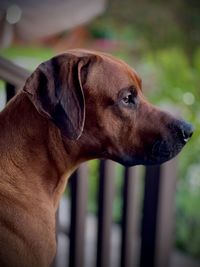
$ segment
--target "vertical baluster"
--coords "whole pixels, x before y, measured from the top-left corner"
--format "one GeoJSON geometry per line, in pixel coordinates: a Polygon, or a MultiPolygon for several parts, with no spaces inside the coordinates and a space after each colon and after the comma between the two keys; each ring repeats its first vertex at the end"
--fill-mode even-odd
{"type": "Polygon", "coordinates": [[[140,262],[140,267],[154,267],[155,265],[155,256],[156,234],[157,215],[158,205],[159,192],[160,172],[160,166],[150,166],[146,168],[145,180],[144,201],[143,208],[142,231],[141,249],[140,262]]]}
{"type": "Polygon", "coordinates": [[[114,174],[115,176],[114,167],[114,162],[107,160],[109,161],[101,161],[100,166],[100,175],[99,188],[98,211],[98,228],[97,251],[97,262],[96,267],[110,267],[111,247],[111,236],[112,214],[112,208],[114,193],[114,174]]]}
{"type": "Polygon", "coordinates": [[[139,195],[138,197],[139,191],[139,180],[140,178],[137,171],[137,167],[132,168],[125,168],[124,177],[123,196],[123,200],[122,223],[122,232],[121,255],[121,267],[133,267],[133,264],[139,259],[135,259],[136,255],[135,247],[135,243],[138,238],[137,233],[138,235],[139,211],[139,195]]]}
{"type": "Polygon", "coordinates": [[[6,102],[8,102],[15,94],[16,93],[15,90],[16,89],[15,86],[9,83],[6,83],[6,102]]]}
{"type": "Polygon", "coordinates": [[[169,266],[170,258],[172,250],[174,238],[173,234],[175,219],[175,193],[176,189],[177,167],[177,158],[162,165],[161,172],[160,191],[159,195],[159,199],[157,225],[156,243],[155,264],[156,267],[161,267],[159,266],[165,267],[169,266]]]}
{"type": "Polygon", "coordinates": [[[82,164],[79,168],[75,174],[71,178],[71,218],[70,235],[70,239],[69,262],[69,267],[79,267],[84,265],[84,261],[85,233],[86,211],[87,205],[87,199],[88,177],[88,169],[86,164],[82,164]]]}

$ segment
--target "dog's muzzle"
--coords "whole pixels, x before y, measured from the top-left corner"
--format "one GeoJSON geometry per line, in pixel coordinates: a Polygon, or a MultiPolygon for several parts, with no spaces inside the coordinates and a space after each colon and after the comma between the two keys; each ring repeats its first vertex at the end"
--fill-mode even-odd
{"type": "Polygon", "coordinates": [[[152,148],[151,155],[151,160],[158,164],[166,161],[177,155],[183,147],[190,139],[194,131],[194,129],[192,125],[186,122],[181,120],[182,121],[178,121],[174,124],[171,124],[168,126],[170,134],[168,138],[160,140],[157,140],[154,144],[152,148]]]}

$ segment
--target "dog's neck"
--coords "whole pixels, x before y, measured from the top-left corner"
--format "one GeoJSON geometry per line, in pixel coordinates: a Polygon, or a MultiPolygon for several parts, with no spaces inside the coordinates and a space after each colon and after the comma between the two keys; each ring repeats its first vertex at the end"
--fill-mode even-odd
{"type": "Polygon", "coordinates": [[[1,165],[0,167],[3,171],[3,179],[0,183],[6,183],[13,190],[17,190],[24,194],[32,192],[34,194],[28,197],[40,199],[46,197],[47,200],[53,201],[53,205],[57,208],[60,197],[64,190],[68,178],[77,166],[79,162],[75,162],[76,155],[74,154],[79,151],[70,142],[70,145],[64,144],[59,130],[48,120],[44,118],[38,113],[33,105],[24,93],[20,93],[14,98],[0,114],[0,147],[3,154],[1,156],[1,165]],[[9,132],[5,130],[9,128],[9,132]]]}

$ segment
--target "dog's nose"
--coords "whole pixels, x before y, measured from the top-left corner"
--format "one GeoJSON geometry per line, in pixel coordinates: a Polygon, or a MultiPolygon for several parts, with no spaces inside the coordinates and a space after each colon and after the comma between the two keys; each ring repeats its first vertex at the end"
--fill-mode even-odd
{"type": "Polygon", "coordinates": [[[193,134],[194,130],[193,126],[191,124],[184,121],[181,121],[180,126],[179,136],[184,143],[185,141],[185,143],[189,141],[189,140],[193,134]]]}

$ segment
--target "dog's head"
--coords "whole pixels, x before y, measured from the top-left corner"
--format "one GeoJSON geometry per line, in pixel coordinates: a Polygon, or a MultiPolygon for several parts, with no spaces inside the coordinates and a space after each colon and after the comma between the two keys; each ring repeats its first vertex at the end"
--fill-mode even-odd
{"type": "Polygon", "coordinates": [[[123,62],[105,54],[78,50],[74,50],[62,55],[57,56],[46,62],[42,63],[28,79],[25,85],[24,90],[29,96],[39,113],[51,120],[60,130],[65,142],[71,142],[81,147],[84,154],[85,159],[96,158],[108,158],[129,166],[139,164],[160,164],[172,158],[178,153],[191,137],[193,132],[192,126],[184,121],[175,118],[171,115],[158,109],[147,102],[144,97],[141,90],[141,81],[136,72],[123,62]]]}

